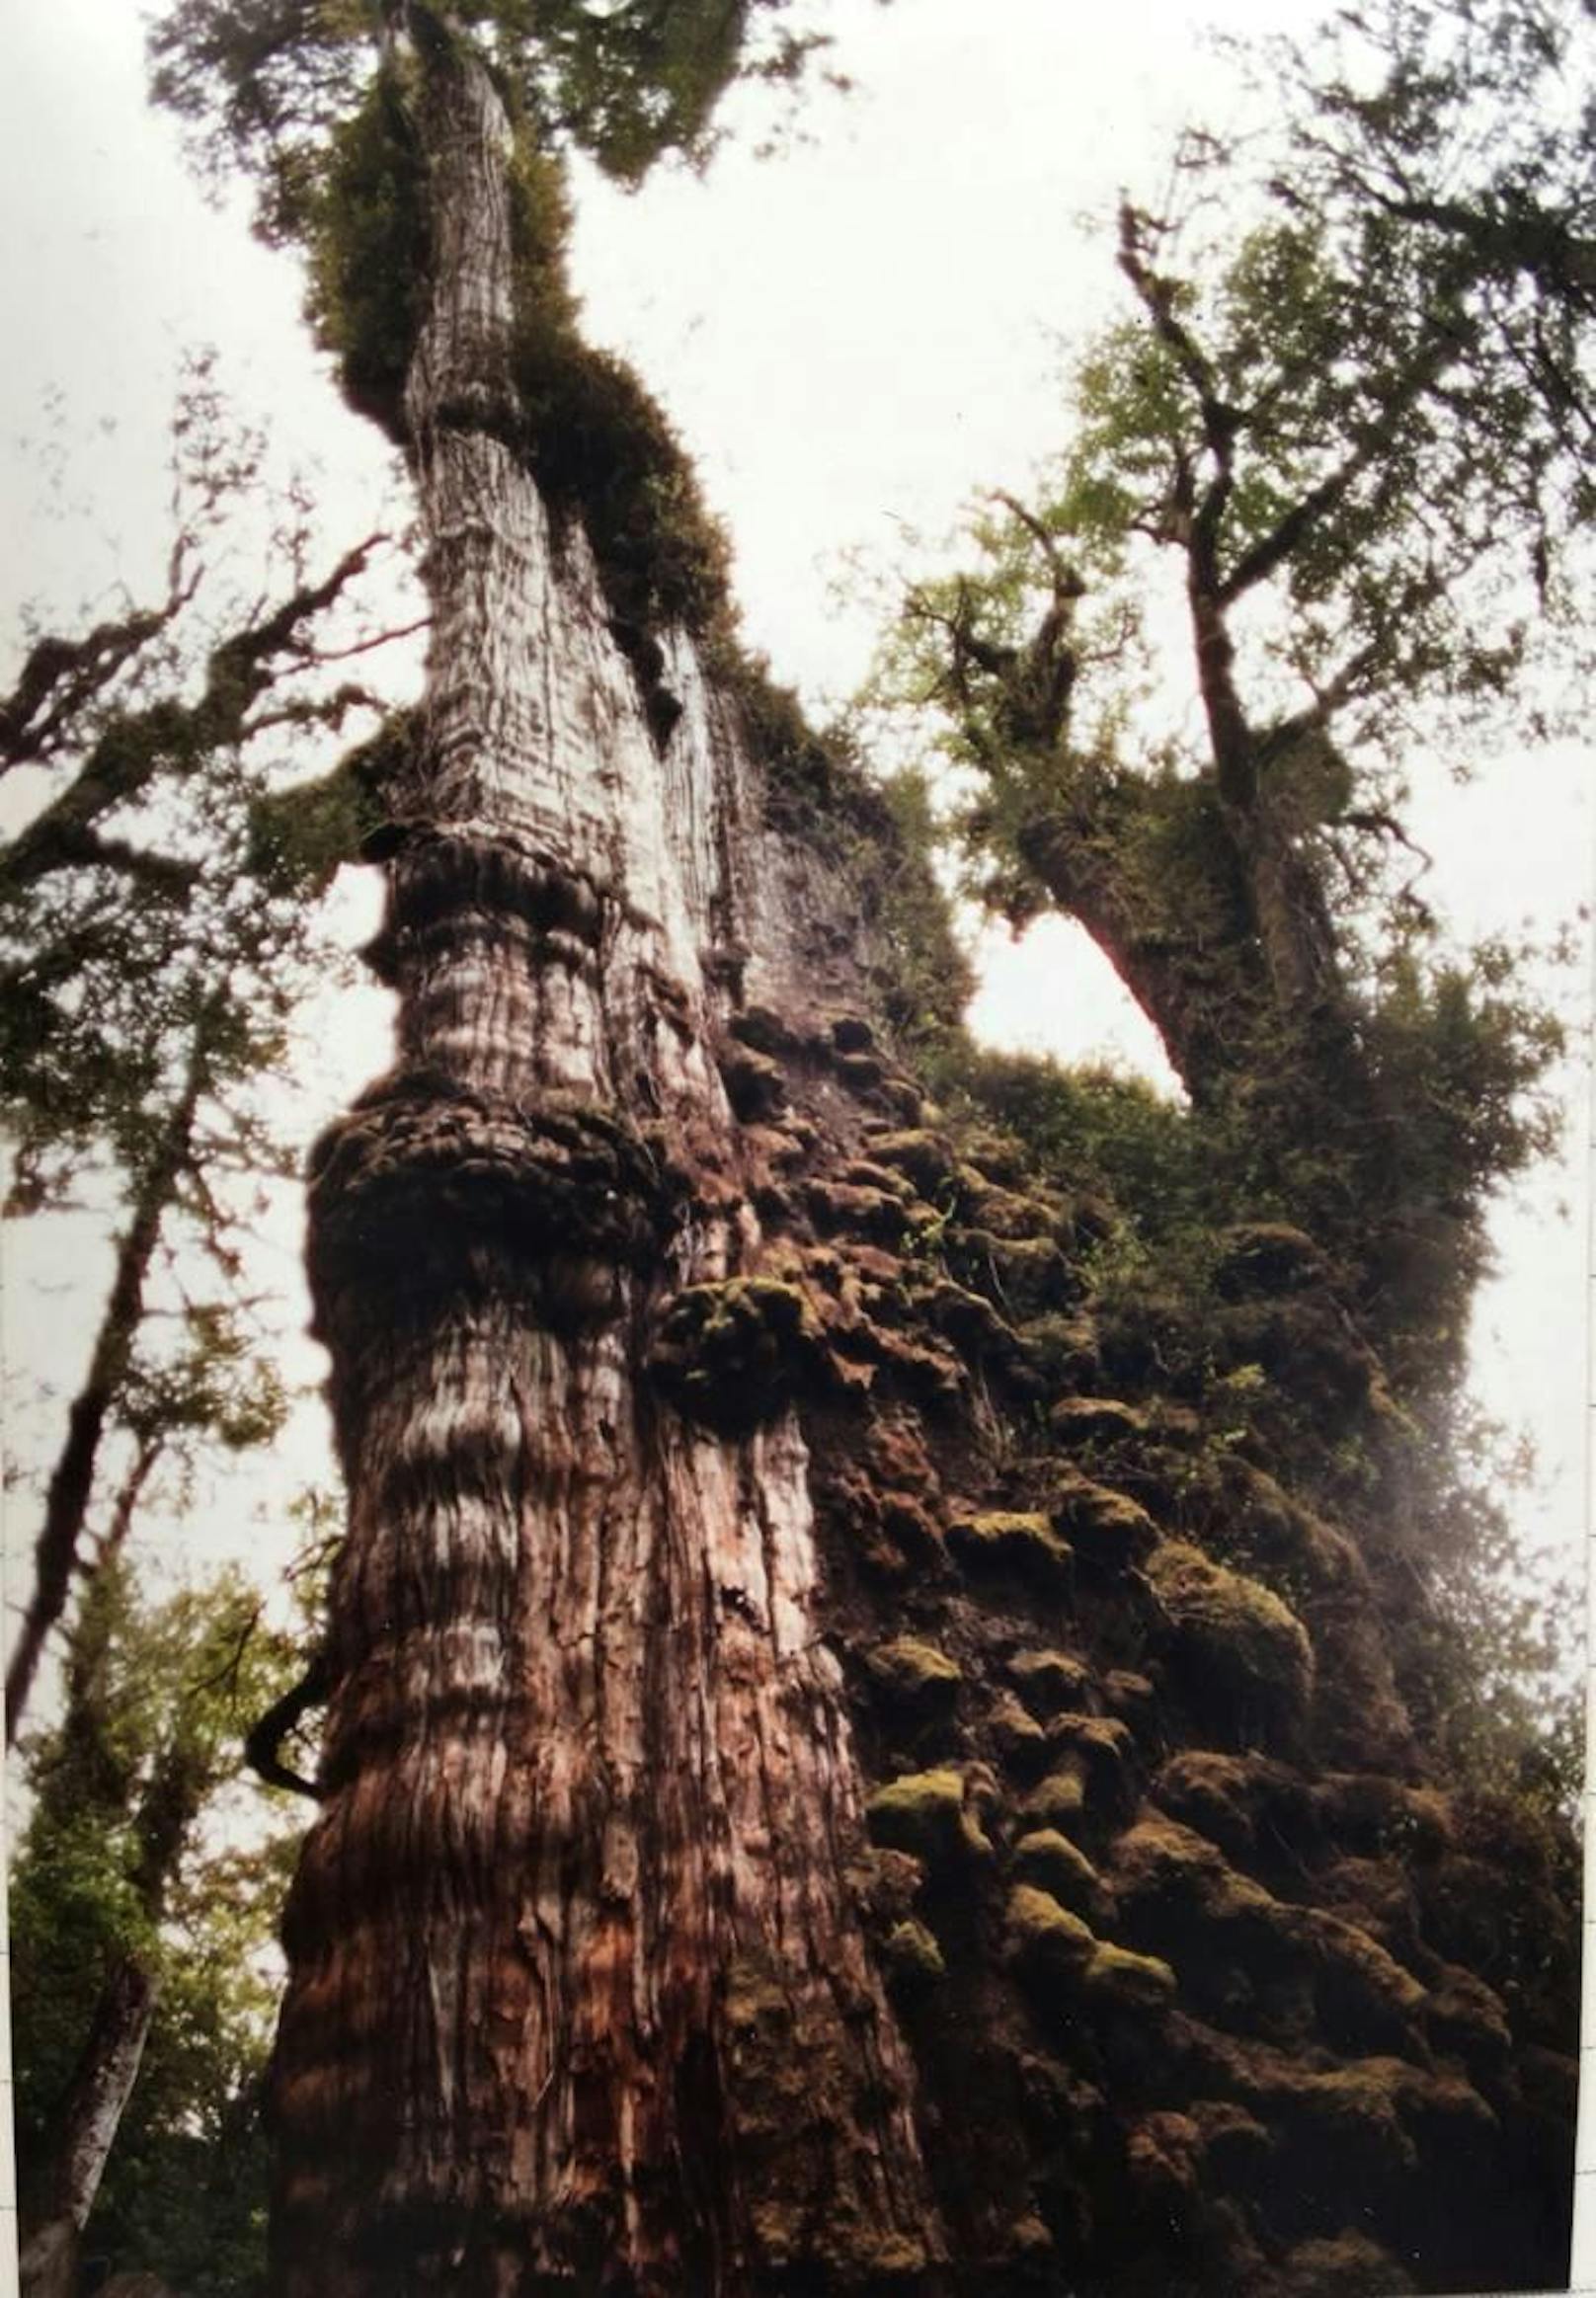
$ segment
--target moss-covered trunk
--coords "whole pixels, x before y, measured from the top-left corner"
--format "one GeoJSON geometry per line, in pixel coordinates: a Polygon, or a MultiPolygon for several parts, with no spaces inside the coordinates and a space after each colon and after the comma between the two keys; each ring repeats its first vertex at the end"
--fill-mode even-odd
{"type": "Polygon", "coordinates": [[[433,260],[404,404],[434,615],[429,686],[392,808],[390,905],[376,959],[400,991],[399,1064],[322,1143],[312,1167],[310,1268],[352,1503],[332,1598],[324,1799],[285,1922],[291,1975],[277,2056],[276,2287],[294,2298],[575,2290],[747,2292],[911,2273],[936,2248],[898,2044],[841,1880],[863,1831],[838,1668],[817,1637],[807,1452],[790,1409],[755,1407],[732,1436],[681,1418],[655,1397],[643,1364],[661,1307],[683,1286],[725,1278],[757,1233],[729,1143],[705,971],[744,889],[738,759],[685,645],[667,647],[683,712],[664,755],[612,634],[582,531],[551,534],[511,381],[510,128],[489,75],[464,40],[423,10],[396,11],[388,67],[419,143],[433,260]]]}

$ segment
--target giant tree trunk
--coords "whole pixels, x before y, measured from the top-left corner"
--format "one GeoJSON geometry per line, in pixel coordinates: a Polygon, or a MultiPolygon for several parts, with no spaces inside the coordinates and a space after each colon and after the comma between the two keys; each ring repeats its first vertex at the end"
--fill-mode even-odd
{"type": "Polygon", "coordinates": [[[860,1801],[836,1662],[817,1639],[806,1449],[790,1410],[750,1405],[743,1435],[705,1433],[662,1404],[643,1372],[649,1332],[673,1291],[740,1268],[755,1245],[711,1045],[713,950],[753,906],[734,747],[685,644],[668,649],[684,715],[661,753],[613,641],[581,531],[556,541],[525,465],[508,376],[510,290],[506,118],[481,63],[416,9],[402,67],[431,187],[432,289],[407,388],[406,423],[428,543],[434,645],[379,954],[401,994],[400,1064],[322,1144],[312,1171],[310,1263],[352,1510],[332,1602],[324,1811],[309,1841],[285,1924],[291,1974],[277,2059],[277,2287],[291,2298],[577,2289],[709,2293],[913,2285],[936,2251],[899,2046],[844,1892],[841,1868],[860,1843],[860,1801]]]}

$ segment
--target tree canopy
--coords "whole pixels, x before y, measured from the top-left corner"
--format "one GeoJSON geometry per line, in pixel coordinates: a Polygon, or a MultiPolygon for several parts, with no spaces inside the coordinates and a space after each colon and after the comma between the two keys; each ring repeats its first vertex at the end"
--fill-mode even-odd
{"type": "Polygon", "coordinates": [[[1590,33],[1576,8],[1393,7],[1341,16],[1317,43],[1272,51],[1279,123],[1230,141],[1188,135],[1162,211],[1123,198],[1116,255],[1134,309],[1080,357],[1070,394],[1070,442],[1030,502],[998,497],[974,523],[968,571],[916,587],[899,624],[888,688],[930,708],[964,785],[963,833],[978,883],[1016,920],[1051,902],[1085,923],[1147,1009],[1196,1103],[1233,1123],[1243,1187],[1340,1239],[1360,1230],[1366,1301],[1387,1332],[1418,1328],[1456,1365],[1466,1297],[1480,1266],[1482,1202],[1550,1138],[1533,1091],[1559,1037],[1502,948],[1449,952],[1422,890],[1427,860],[1403,823],[1409,769],[1420,751],[1466,772],[1479,751],[1563,725],[1586,654],[1593,226],[1590,33]]]}
{"type": "Polygon", "coordinates": [[[157,23],[151,41],[155,96],[194,123],[212,167],[246,167],[263,180],[261,226],[274,238],[300,231],[332,128],[354,111],[378,44],[405,34],[438,35],[453,24],[479,40],[546,144],[575,143],[620,181],[634,185],[667,152],[701,161],[712,144],[714,112],[727,87],[740,76],[791,81],[822,40],[796,23],[792,0],[627,0],[618,7],[596,7],[587,0],[479,0],[447,9],[365,0],[184,0],[157,23]]]}

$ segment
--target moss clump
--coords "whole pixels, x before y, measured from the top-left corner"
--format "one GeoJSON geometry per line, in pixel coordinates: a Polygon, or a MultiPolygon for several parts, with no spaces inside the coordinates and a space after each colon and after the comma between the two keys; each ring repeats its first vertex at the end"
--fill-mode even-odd
{"type": "Polygon", "coordinates": [[[1020,1651],[1007,1664],[1007,1672],[1031,1712],[1044,1720],[1067,1711],[1078,1711],[1084,1707],[1091,1677],[1083,1662],[1052,1648],[1020,1651]]]}
{"type": "Polygon", "coordinates": [[[1327,1775],[1315,1783],[1314,1800],[1326,1826],[1348,1849],[1378,1856],[1387,1853],[1421,1863],[1436,1860],[1451,1847],[1455,1834],[1453,1815],[1445,1797],[1433,1789],[1417,1788],[1374,1772],[1327,1775]]]}
{"type": "Polygon", "coordinates": [[[583,342],[563,309],[519,294],[513,373],[522,412],[527,460],[554,516],[580,515],[593,549],[620,640],[646,681],[648,634],[678,625],[700,639],[728,621],[729,547],[724,529],[705,508],[689,459],[658,403],[625,362],[583,342]]]}
{"type": "Polygon", "coordinates": [[[994,1572],[1012,1573],[1051,1594],[1068,1591],[1073,1583],[1074,1558],[1069,1544],[1059,1537],[1048,1517],[1037,1513],[998,1511],[961,1518],[948,1527],[948,1545],[966,1571],[979,1575],[994,1572]]]}
{"type": "Polygon", "coordinates": [[[1172,1945],[1177,1941],[1204,1952],[1204,1935],[1220,1934],[1227,1952],[1252,1952],[1296,1964],[1302,1960],[1298,1911],[1282,1904],[1248,1877],[1231,1868],[1217,1848],[1188,1829],[1160,1816],[1148,1816],[1120,1837],[1113,1850],[1112,1880],[1123,1906],[1134,1910],[1141,1930],[1172,1945]]]}
{"type": "Polygon", "coordinates": [[[1044,1200],[994,1184],[967,1163],[956,1168],[955,1183],[959,1219],[970,1228],[984,1232],[1006,1243],[1042,1238],[1056,1245],[1060,1242],[1061,1218],[1056,1209],[1044,1200]]]}
{"type": "Polygon", "coordinates": [[[1151,1557],[1147,1571],[1165,1615],[1164,1642],[1191,1707],[1206,1721],[1245,1745],[1265,1738],[1293,1742],[1304,1723],[1313,1687],[1313,1652],[1303,1624],[1280,1599],[1257,1582],[1218,1564],[1188,1543],[1164,1543],[1151,1557]]]}
{"type": "Polygon", "coordinates": [[[1316,1996],[1320,2029],[1332,2047],[1345,2050],[1391,2049],[1406,2053],[1416,2048],[1415,2021],[1426,2003],[1426,1989],[1364,1930],[1322,1910],[1301,1910],[1302,1935],[1316,1964],[1316,1996]]]}
{"type": "Polygon", "coordinates": [[[397,79],[386,71],[377,75],[358,109],[335,131],[327,172],[305,217],[309,247],[309,314],[319,341],[337,357],[343,390],[355,410],[373,418],[394,436],[401,436],[403,389],[427,292],[430,250],[424,172],[397,79]]]}
{"type": "Polygon", "coordinates": [[[1054,1524],[1085,1562],[1103,1573],[1120,1573],[1138,1567],[1158,1546],[1158,1529],[1147,1510],[1134,1498],[1078,1474],[1067,1472],[1056,1488],[1052,1513],[1054,1524]]]}
{"type": "Polygon", "coordinates": [[[932,1202],[941,1200],[950,1189],[957,1165],[950,1143],[942,1136],[928,1130],[915,1129],[880,1134],[870,1139],[870,1152],[876,1161],[904,1174],[920,1194],[932,1202]]]}
{"type": "Polygon", "coordinates": [[[1178,1991],[1174,1970],[1164,1960],[1106,1943],[1099,1943],[1085,1966],[1081,1979],[1087,1995],[1105,2010],[1160,2010],[1170,2003],[1178,1991]]]}
{"type": "Polygon", "coordinates": [[[1077,1976],[1089,1961],[1099,1945],[1088,1925],[1065,1907],[1048,1891],[1031,1884],[1019,1884],[1010,1892],[1005,1909],[1005,1945],[1008,1958],[1024,1976],[1037,1981],[1077,1976]]]}
{"type": "Polygon", "coordinates": [[[810,1181],[804,1193],[805,1207],[819,1231],[826,1236],[856,1238],[889,1249],[900,1246],[912,1224],[911,1209],[895,1191],[842,1181],[810,1181]]]}
{"type": "Polygon", "coordinates": [[[1265,1830],[1269,1841],[1299,1849],[1316,1841],[1320,1833],[1308,1785],[1297,1773],[1266,1757],[1234,1755],[1213,1750],[1188,1750],[1170,1760],[1158,1773],[1156,1786],[1160,1801],[1172,1816],[1211,1840],[1233,1859],[1245,1859],[1252,1853],[1259,1829],[1265,1830]]]}
{"type": "Polygon", "coordinates": [[[881,1704],[918,1726],[944,1721],[954,1713],[963,1674],[956,1662],[932,1645],[906,1636],[883,1645],[868,1653],[865,1664],[881,1704]]]}
{"type": "Polygon", "coordinates": [[[779,1063],[769,1056],[742,1043],[727,1050],[718,1062],[722,1080],[734,1114],[743,1124],[754,1124],[779,1117],[787,1101],[786,1076],[779,1063]]]}
{"type": "Polygon", "coordinates": [[[1004,1238],[975,1226],[948,1231],[944,1247],[950,1270],[962,1283],[989,1296],[1011,1322],[1022,1323],[1077,1305],[1082,1283],[1056,1242],[1048,1234],[1004,1238]]]}
{"type": "Polygon", "coordinates": [[[1110,1713],[1125,1721],[1139,1741],[1150,1743],[1156,1739],[1157,1732],[1157,1693],[1151,1679],[1136,1671],[1113,1668],[1102,1678],[1101,1689],[1103,1701],[1110,1713]]]}
{"type": "Polygon", "coordinates": [[[1086,1810],[1087,1790],[1084,1766],[1077,1757],[1050,1772],[1026,1797],[1023,1808],[1026,1819],[1037,1830],[1063,1831],[1079,1824],[1086,1810]]]}
{"type": "Polygon", "coordinates": [[[1102,1919],[1108,1899],[1094,1865],[1071,1840],[1056,1829],[1042,1828],[1023,1835],[1013,1850],[1013,1868],[1016,1877],[1049,1893],[1062,1905],[1091,1924],[1102,1919]]]}
{"type": "Polygon", "coordinates": [[[766,1278],[749,1277],[691,1287],[678,1295],[667,1309],[650,1356],[650,1366],[662,1388],[682,1413],[723,1431],[752,1427],[776,1415],[799,1389],[823,1382],[828,1362],[823,1333],[803,1292],[796,1286],[766,1278]]]}
{"type": "Polygon", "coordinates": [[[1049,1412],[1049,1428],[1057,1443],[1068,1449],[1090,1444],[1107,1444],[1144,1438],[1152,1425],[1148,1413],[1117,1399],[1077,1394],[1057,1401],[1049,1412]]]}
{"type": "Polygon", "coordinates": [[[1213,1278],[1216,1291],[1231,1300],[1284,1293],[1326,1282],[1330,1273],[1324,1252],[1304,1230],[1287,1223],[1257,1223],[1236,1225],[1220,1234],[1213,1278]]]}
{"type": "Polygon", "coordinates": [[[1083,1766],[1092,1806],[1101,1814],[1127,1818],[1136,1803],[1131,1764],[1134,1744],[1129,1727],[1118,1718],[1066,1713],[1055,1718],[1049,1727],[1049,1739],[1057,1762],[1064,1767],[1083,1766]]]}
{"type": "Polygon", "coordinates": [[[1083,1314],[1068,1315],[1054,1312],[1030,1318],[1021,1325],[1018,1335],[1027,1363],[1046,1388],[1055,1389],[1088,1386],[1100,1377],[1101,1369],[1095,1327],[1091,1319],[1083,1314]]]}
{"type": "Polygon", "coordinates": [[[867,1825],[873,1842],[920,1859],[930,1870],[943,1869],[963,1858],[990,1859],[993,1850],[974,1813],[967,1806],[964,1777],[956,1770],[945,1768],[902,1776],[871,1795],[866,1808],[867,1825]]]}
{"type": "Polygon", "coordinates": [[[900,1999],[921,1998],[946,1976],[946,1964],[936,1938],[923,1923],[911,1919],[897,1925],[884,1943],[882,1953],[889,1985],[900,1999]]]}

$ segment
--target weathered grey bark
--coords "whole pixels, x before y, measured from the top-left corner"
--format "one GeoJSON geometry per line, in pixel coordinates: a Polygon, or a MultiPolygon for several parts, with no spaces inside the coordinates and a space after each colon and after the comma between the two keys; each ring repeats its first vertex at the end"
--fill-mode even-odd
{"type": "Polygon", "coordinates": [[[668,677],[685,707],[667,746],[656,747],[578,531],[557,546],[521,454],[508,372],[510,267],[504,113],[482,64],[425,10],[394,8],[390,39],[426,162],[435,270],[405,405],[434,606],[430,682],[404,787],[381,961],[400,991],[400,1065],[322,1145],[312,1167],[310,1265],[352,1507],[332,1599],[324,1796],[285,1921],[291,1975],[277,2056],[276,2287],[288,2298],[578,2289],[700,2294],[914,2284],[937,2252],[898,2040],[844,1892],[842,1867],[862,1841],[838,1668],[814,1629],[815,1559],[804,1442],[786,1411],[738,1439],[694,1429],[657,1399],[642,1370],[652,1318],[676,1287],[735,1270],[756,1244],[712,1050],[714,944],[753,901],[736,755],[690,650],[667,640],[668,677]]]}
{"type": "Polygon", "coordinates": [[[118,1963],[105,1984],[63,2111],[49,2186],[19,2261],[22,2298],[71,2298],[75,2290],[79,2238],[91,2212],[126,2102],[134,2087],[155,2008],[155,1990],[148,1972],[130,1955],[118,1963]]]}

